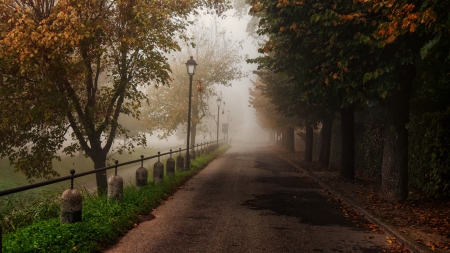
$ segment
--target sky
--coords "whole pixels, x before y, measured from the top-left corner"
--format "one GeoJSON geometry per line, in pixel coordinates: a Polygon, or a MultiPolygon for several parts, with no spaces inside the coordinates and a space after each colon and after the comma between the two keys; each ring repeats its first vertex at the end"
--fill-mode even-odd
{"type": "MultiPolygon", "coordinates": [[[[229,103],[240,103],[240,109],[235,112],[230,111],[230,116],[234,113],[240,113],[244,115],[244,124],[239,136],[234,136],[238,139],[244,139],[251,142],[268,141],[268,133],[262,129],[258,124],[254,108],[249,107],[249,95],[248,90],[253,87],[253,86],[250,80],[256,80],[256,76],[251,72],[257,69],[257,64],[249,64],[243,61],[241,65],[242,71],[248,75],[240,80],[235,80],[231,81],[232,87],[218,87],[218,91],[222,91],[223,100],[229,103]]],[[[254,58],[258,56],[257,47],[254,43],[254,39],[246,33],[247,24],[251,18],[248,14],[240,18],[234,16],[234,10],[231,10],[225,13],[226,18],[220,19],[204,16],[203,20],[207,21],[215,20],[229,32],[233,38],[238,41],[243,40],[243,48],[241,51],[242,55],[248,55],[249,58],[254,58]]],[[[229,127],[232,127],[231,122],[229,127]]]]}

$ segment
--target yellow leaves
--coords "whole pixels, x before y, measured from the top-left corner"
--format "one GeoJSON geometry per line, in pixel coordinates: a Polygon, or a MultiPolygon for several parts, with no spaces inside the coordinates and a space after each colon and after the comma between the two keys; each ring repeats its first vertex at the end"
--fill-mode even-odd
{"type": "Polygon", "coordinates": [[[280,27],[279,32],[283,32],[287,29],[285,27],[280,27]]]}
{"type": "Polygon", "coordinates": [[[432,23],[436,20],[437,16],[435,12],[430,8],[428,8],[422,15],[421,19],[421,23],[424,24],[428,24],[428,25],[432,23]]]}

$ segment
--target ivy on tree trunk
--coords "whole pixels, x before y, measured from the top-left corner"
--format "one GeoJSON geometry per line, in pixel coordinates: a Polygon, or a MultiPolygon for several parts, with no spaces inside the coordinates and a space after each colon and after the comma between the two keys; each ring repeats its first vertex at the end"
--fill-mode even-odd
{"type": "Polygon", "coordinates": [[[304,161],[307,162],[312,162],[313,146],[313,126],[308,122],[306,122],[305,127],[305,156],[304,161]]]}
{"type": "Polygon", "coordinates": [[[408,132],[407,125],[409,122],[409,101],[411,90],[412,82],[415,77],[415,69],[414,65],[405,65],[397,68],[396,82],[400,85],[398,90],[393,90],[391,96],[386,99],[386,125],[384,135],[384,146],[382,168],[382,180],[381,197],[385,200],[391,202],[400,202],[405,201],[408,195],[408,132]]]}
{"type": "Polygon", "coordinates": [[[333,117],[325,117],[322,122],[321,137],[321,147],[319,157],[319,165],[324,168],[325,166],[325,168],[329,166],[330,155],[331,143],[332,129],[333,117]]]}
{"type": "Polygon", "coordinates": [[[294,128],[293,126],[289,126],[287,129],[286,134],[286,148],[288,152],[295,152],[294,132],[294,128]]]}
{"type": "Polygon", "coordinates": [[[355,109],[353,104],[341,108],[340,112],[341,114],[341,134],[342,138],[341,145],[341,169],[340,176],[345,179],[354,179],[355,171],[354,165],[355,163],[355,154],[354,131],[354,113],[355,109]]]}

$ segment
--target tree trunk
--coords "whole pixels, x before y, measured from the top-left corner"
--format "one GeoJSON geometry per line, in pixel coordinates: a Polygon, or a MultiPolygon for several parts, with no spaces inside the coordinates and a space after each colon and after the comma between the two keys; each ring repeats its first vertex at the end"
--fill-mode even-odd
{"type": "Polygon", "coordinates": [[[282,136],[281,139],[281,147],[286,148],[286,141],[287,137],[286,135],[286,131],[284,130],[281,135],[282,136]]]}
{"type": "Polygon", "coordinates": [[[342,143],[341,150],[341,169],[340,176],[345,179],[354,179],[355,171],[355,158],[354,127],[354,106],[353,104],[346,107],[340,109],[341,117],[341,132],[342,138],[341,145],[342,143]]]}
{"type": "Polygon", "coordinates": [[[386,125],[384,135],[384,146],[382,168],[382,181],[381,196],[383,200],[391,202],[400,202],[405,201],[408,195],[408,132],[407,125],[409,121],[409,101],[412,82],[415,77],[415,67],[412,65],[398,67],[395,81],[400,85],[400,90],[394,90],[391,96],[386,99],[386,125]]]}
{"type": "Polygon", "coordinates": [[[286,148],[288,152],[295,152],[294,132],[294,127],[290,126],[287,128],[286,135],[286,148]]]}
{"type": "Polygon", "coordinates": [[[327,168],[329,165],[330,155],[331,145],[332,127],[333,121],[333,117],[325,117],[322,122],[321,137],[321,147],[319,157],[319,165],[323,168],[327,168]]]}
{"type": "Polygon", "coordinates": [[[312,162],[313,146],[313,129],[312,125],[308,122],[306,122],[305,127],[305,156],[304,161],[307,162],[312,162]]]}
{"type": "MultiPolygon", "coordinates": [[[[97,191],[99,195],[105,195],[107,192],[107,175],[106,171],[99,171],[101,172],[96,172],[96,177],[97,191]]],[[[94,153],[91,157],[91,158],[94,163],[94,169],[97,169],[106,167],[106,153],[102,151],[99,151],[95,152],[94,150],[93,154],[94,153]]]]}

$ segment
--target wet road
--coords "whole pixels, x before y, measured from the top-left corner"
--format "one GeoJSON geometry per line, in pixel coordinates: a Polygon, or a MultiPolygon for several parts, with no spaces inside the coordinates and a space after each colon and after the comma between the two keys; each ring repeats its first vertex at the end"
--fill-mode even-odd
{"type": "MultiPolygon", "coordinates": [[[[373,233],[370,229],[357,227],[355,220],[346,218],[340,208],[340,204],[329,200],[330,196],[326,194],[320,186],[301,173],[295,171],[292,166],[261,146],[257,147],[236,145],[214,161],[193,178],[168,201],[152,212],[156,219],[142,223],[130,232],[115,246],[106,252],[380,252],[387,249],[385,235],[373,233]]],[[[359,219],[358,223],[365,222],[359,219]]]]}

